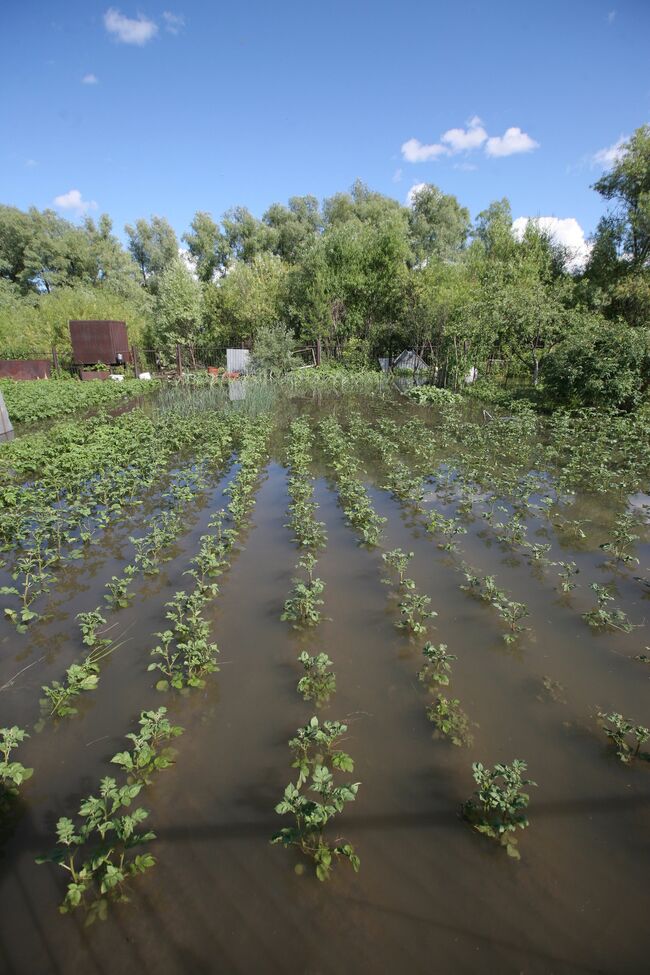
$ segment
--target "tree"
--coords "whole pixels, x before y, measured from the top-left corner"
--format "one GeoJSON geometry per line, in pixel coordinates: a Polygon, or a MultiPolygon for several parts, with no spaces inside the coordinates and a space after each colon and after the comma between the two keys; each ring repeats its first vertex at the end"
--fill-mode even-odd
{"type": "Polygon", "coordinates": [[[259,328],[276,324],[283,319],[284,314],[287,267],[276,255],[264,253],[254,256],[249,263],[238,261],[228,273],[215,284],[209,286],[209,303],[212,313],[208,327],[211,332],[219,333],[239,341],[248,341],[254,338],[259,328]]]}
{"type": "Polygon", "coordinates": [[[150,339],[155,348],[165,351],[170,357],[177,342],[193,349],[201,335],[202,311],[202,297],[201,286],[182,262],[177,258],[174,262],[169,264],[160,276],[155,301],[155,323],[151,331],[150,339]]]}
{"type": "Polygon", "coordinates": [[[179,244],[174,230],[165,218],[153,216],[150,221],[143,219],[137,220],[135,226],[126,225],[125,230],[129,239],[128,248],[141,274],[143,286],[151,290],[156,289],[156,278],[178,259],[179,244]]]}
{"type": "Polygon", "coordinates": [[[273,251],[275,240],[275,235],[272,229],[253,216],[246,207],[238,206],[232,208],[225,213],[222,218],[223,231],[229,251],[233,259],[249,263],[257,256],[265,252],[273,251]]]}
{"type": "Polygon", "coordinates": [[[604,174],[593,186],[606,200],[615,202],[616,209],[605,227],[616,245],[619,257],[624,259],[631,272],[647,267],[650,257],[650,125],[644,125],[637,129],[629,141],[622,146],[618,159],[610,171],[604,174]]]}
{"type": "Polygon", "coordinates": [[[211,282],[220,273],[224,273],[230,262],[231,256],[231,249],[225,236],[209,213],[202,211],[197,211],[191,223],[191,231],[183,235],[183,239],[188,245],[189,250],[195,265],[198,278],[205,283],[211,282]]]}
{"type": "Polygon", "coordinates": [[[417,261],[422,262],[434,257],[439,260],[448,261],[457,259],[466,242],[470,228],[469,211],[460,205],[456,197],[450,194],[443,194],[434,184],[427,184],[418,190],[414,195],[409,215],[409,224],[413,249],[417,261]]]}
{"type": "Polygon", "coordinates": [[[322,221],[318,201],[314,196],[290,197],[287,208],[280,204],[273,204],[263,216],[263,222],[274,232],[273,251],[286,262],[295,263],[300,259],[309,245],[322,228],[322,221]]]}

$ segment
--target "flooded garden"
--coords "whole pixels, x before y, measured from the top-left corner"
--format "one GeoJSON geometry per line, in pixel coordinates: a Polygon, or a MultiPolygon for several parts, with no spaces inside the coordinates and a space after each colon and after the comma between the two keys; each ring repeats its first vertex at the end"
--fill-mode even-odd
{"type": "Polygon", "coordinates": [[[444,390],[413,400],[379,374],[317,379],[306,370],[272,387],[252,380],[235,387],[165,388],[116,410],[24,428],[0,449],[0,918],[0,973],[20,975],[78,970],[84,973],[363,972],[639,973],[648,969],[647,882],[650,769],[648,611],[650,607],[650,417],[587,409],[539,415],[524,405],[500,411],[444,390]]]}

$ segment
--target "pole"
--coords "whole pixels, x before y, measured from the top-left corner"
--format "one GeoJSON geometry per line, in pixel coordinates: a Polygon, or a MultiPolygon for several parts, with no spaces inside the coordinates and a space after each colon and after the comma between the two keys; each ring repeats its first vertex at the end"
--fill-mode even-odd
{"type": "Polygon", "coordinates": [[[132,365],[133,363],[134,374],[135,378],[138,378],[139,372],[139,365],[137,353],[135,345],[132,345],[131,347],[132,365]]]}
{"type": "Polygon", "coordinates": [[[176,364],[177,374],[178,378],[182,378],[183,373],[182,358],[182,351],[180,343],[177,343],[176,348],[176,364]]]}
{"type": "Polygon", "coordinates": [[[52,361],[54,372],[58,372],[60,367],[59,362],[58,354],[56,346],[52,346],[52,361]]]}
{"type": "Polygon", "coordinates": [[[316,365],[318,368],[321,364],[321,340],[319,336],[316,341],[316,365]]]}

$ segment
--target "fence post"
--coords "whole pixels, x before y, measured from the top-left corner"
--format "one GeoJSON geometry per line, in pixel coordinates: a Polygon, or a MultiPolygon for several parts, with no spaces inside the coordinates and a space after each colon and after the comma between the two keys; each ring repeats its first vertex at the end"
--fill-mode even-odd
{"type": "Polygon", "coordinates": [[[139,371],[139,365],[137,353],[134,343],[131,347],[132,362],[134,371],[134,377],[138,379],[139,371]]]}
{"type": "Polygon", "coordinates": [[[177,374],[178,378],[182,378],[183,373],[182,358],[182,349],[180,343],[177,343],[176,348],[176,366],[177,374]]]}
{"type": "Polygon", "coordinates": [[[319,336],[316,341],[316,365],[318,368],[321,364],[321,340],[319,336]]]}
{"type": "Polygon", "coordinates": [[[56,346],[52,346],[52,361],[54,372],[58,372],[60,367],[59,362],[58,354],[56,346]]]}

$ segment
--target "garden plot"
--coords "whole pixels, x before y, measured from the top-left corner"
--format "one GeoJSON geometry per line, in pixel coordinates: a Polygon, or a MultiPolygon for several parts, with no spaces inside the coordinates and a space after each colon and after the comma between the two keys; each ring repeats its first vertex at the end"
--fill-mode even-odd
{"type": "Polygon", "coordinates": [[[83,971],[184,971],[409,970],[475,971],[478,951],[484,971],[641,971],[649,946],[642,915],[646,873],[642,857],[650,797],[647,618],[650,570],[647,519],[649,460],[638,447],[649,435],[642,418],[584,412],[542,421],[527,411],[488,420],[456,399],[417,407],[382,391],[288,389],[267,409],[214,409],[197,397],[180,407],[58,426],[50,436],[22,437],[1,449],[4,626],[0,641],[4,867],[0,887],[5,932],[0,961],[9,973],[64,970],[83,959],[83,971]]]}

